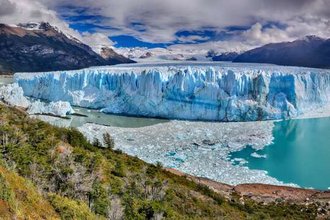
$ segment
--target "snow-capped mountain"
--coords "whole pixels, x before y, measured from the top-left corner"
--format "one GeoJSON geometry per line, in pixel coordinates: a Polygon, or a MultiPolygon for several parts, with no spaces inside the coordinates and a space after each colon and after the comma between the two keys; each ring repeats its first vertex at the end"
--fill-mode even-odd
{"type": "MultiPolygon", "coordinates": [[[[136,47],[134,48],[115,48],[114,50],[118,53],[124,56],[139,62],[165,61],[232,61],[241,53],[237,52],[217,52],[214,50],[184,50],[168,48],[154,48],[136,47]]],[[[218,47],[214,49],[219,49],[218,47]]]]}
{"type": "Polygon", "coordinates": [[[101,57],[102,57],[106,60],[110,62],[123,63],[130,63],[135,62],[128,58],[115,52],[113,48],[107,47],[102,47],[100,53],[101,57]]]}
{"type": "Polygon", "coordinates": [[[185,61],[187,60],[210,61],[211,59],[207,57],[207,52],[205,51],[187,50],[182,50],[167,48],[150,48],[140,47],[136,47],[134,48],[115,48],[115,51],[120,54],[124,56],[134,60],[138,62],[142,62],[163,61],[185,61]]]}
{"type": "Polygon", "coordinates": [[[116,64],[126,62],[132,62],[131,60],[115,59],[113,54],[112,58],[105,59],[98,54],[94,52],[91,48],[72,36],[64,33],[57,28],[45,22],[35,23],[30,22],[30,23],[14,25],[0,24],[0,72],[10,73],[13,72],[30,72],[79,69],[92,66],[96,66],[116,64]]]}

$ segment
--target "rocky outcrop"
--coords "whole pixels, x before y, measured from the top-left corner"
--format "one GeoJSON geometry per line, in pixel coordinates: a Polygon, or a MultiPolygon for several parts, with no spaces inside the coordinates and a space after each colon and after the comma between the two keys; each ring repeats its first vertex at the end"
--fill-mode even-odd
{"type": "Polygon", "coordinates": [[[103,47],[101,50],[101,51],[100,55],[106,60],[110,63],[112,64],[129,63],[135,63],[135,61],[129,59],[122,55],[120,55],[117,53],[111,48],[107,47],[103,47]]]}
{"type": "Polygon", "coordinates": [[[6,73],[30,71],[36,72],[43,71],[68,70],[79,69],[92,66],[101,66],[121,63],[132,62],[132,61],[113,52],[111,57],[105,59],[95,52],[88,46],[71,36],[65,34],[55,27],[52,26],[48,23],[41,22],[43,23],[36,23],[20,24],[17,26],[11,26],[4,24],[0,24],[0,72],[6,73]]]}

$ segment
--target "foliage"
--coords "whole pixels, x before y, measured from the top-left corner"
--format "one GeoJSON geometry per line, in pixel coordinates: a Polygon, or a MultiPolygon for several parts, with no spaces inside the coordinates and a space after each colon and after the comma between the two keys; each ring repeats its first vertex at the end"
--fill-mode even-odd
{"type": "Polygon", "coordinates": [[[71,200],[66,197],[62,197],[58,195],[54,194],[49,194],[48,198],[50,202],[58,213],[60,213],[62,219],[82,219],[86,220],[101,219],[101,217],[97,217],[96,215],[92,213],[88,206],[83,202],[79,201],[71,200]]]}
{"type": "Polygon", "coordinates": [[[110,134],[109,133],[105,133],[103,134],[103,138],[105,145],[105,147],[112,149],[114,148],[115,144],[114,140],[110,134]]]}

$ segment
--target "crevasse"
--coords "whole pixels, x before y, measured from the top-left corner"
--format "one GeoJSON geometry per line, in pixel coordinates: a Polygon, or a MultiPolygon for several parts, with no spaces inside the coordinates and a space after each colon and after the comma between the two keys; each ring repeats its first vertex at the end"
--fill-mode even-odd
{"type": "Polygon", "coordinates": [[[15,80],[22,88],[26,96],[52,101],[69,101],[72,105],[102,110],[102,112],[128,115],[177,119],[225,121],[250,121],[275,119],[295,117],[300,114],[312,111],[318,108],[329,104],[330,80],[330,71],[317,69],[260,65],[250,66],[229,64],[225,65],[194,65],[190,66],[184,65],[127,66],[92,68],[74,71],[68,71],[41,73],[21,73],[15,74],[15,80]]]}

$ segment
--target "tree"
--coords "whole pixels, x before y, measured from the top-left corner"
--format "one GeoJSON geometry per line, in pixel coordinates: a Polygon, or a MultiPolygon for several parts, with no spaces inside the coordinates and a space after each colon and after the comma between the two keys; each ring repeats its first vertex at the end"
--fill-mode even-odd
{"type": "Polygon", "coordinates": [[[103,147],[102,146],[101,142],[98,140],[100,139],[94,138],[93,142],[93,146],[99,148],[103,147]]]}
{"type": "Polygon", "coordinates": [[[104,133],[103,135],[104,143],[107,148],[113,149],[115,145],[114,139],[113,139],[109,133],[104,133]]]}

